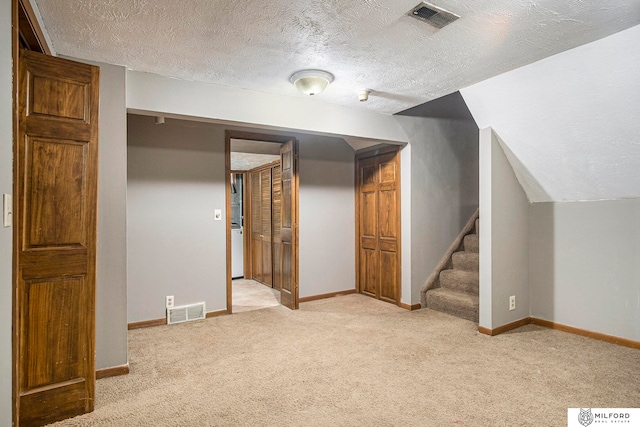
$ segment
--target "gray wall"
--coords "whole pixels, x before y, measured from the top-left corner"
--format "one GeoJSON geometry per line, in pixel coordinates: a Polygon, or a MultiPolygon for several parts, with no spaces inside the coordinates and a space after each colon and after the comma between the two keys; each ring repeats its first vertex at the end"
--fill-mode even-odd
{"type": "Polygon", "coordinates": [[[127,146],[125,92],[126,68],[104,64],[95,64],[100,66],[100,112],[98,210],[98,237],[96,331],[96,368],[100,369],[122,365],[128,363],[127,346],[127,275],[126,208],[126,150],[127,146]]]}
{"type": "Polygon", "coordinates": [[[531,316],[589,330],[640,341],[640,243],[640,199],[583,202],[545,203],[532,204],[530,210],[530,255],[531,316]]]}
{"type": "Polygon", "coordinates": [[[473,120],[410,117],[405,116],[395,116],[410,140],[411,148],[411,261],[412,290],[411,303],[420,302],[420,290],[449,247],[478,206],[478,130],[473,120]]]}
{"type": "MultiPolygon", "coordinates": [[[[0,225],[0,426],[10,426],[12,421],[12,254],[12,228],[5,228],[0,225]]],[[[11,42],[12,38],[11,11],[11,0],[1,0],[0,5],[0,150],[0,194],[13,194],[12,184],[13,180],[12,172],[13,167],[12,96],[12,65],[11,42]]]]}
{"type": "MultiPolygon", "coordinates": [[[[129,115],[127,220],[128,246],[128,323],[165,317],[164,296],[174,294],[177,305],[205,301],[208,311],[226,309],[226,246],[225,221],[213,221],[214,209],[225,209],[224,174],[224,129],[242,129],[206,123],[167,119],[165,125],[155,125],[153,117],[129,115]]],[[[354,152],[342,139],[297,134],[300,144],[300,297],[309,296],[355,288],[354,152]]]]}
{"type": "Polygon", "coordinates": [[[128,363],[127,342],[127,274],[126,209],[127,121],[125,88],[126,84],[126,69],[123,67],[75,58],[66,58],[72,60],[100,66],[99,145],[98,211],[98,236],[96,306],[96,370],[124,365],[128,363]]]}
{"type": "MultiPolygon", "coordinates": [[[[503,150],[498,136],[493,132],[491,139],[491,198],[490,235],[485,234],[481,224],[481,241],[490,240],[491,266],[491,325],[491,329],[529,316],[529,202],[503,150]],[[516,310],[509,311],[509,296],[516,296],[516,310]]],[[[481,269],[486,268],[485,257],[481,261],[481,269]]],[[[486,283],[481,282],[481,287],[486,287],[486,283]]],[[[482,247],[480,256],[485,255],[482,247]]]]}
{"type": "Polygon", "coordinates": [[[226,309],[226,245],[225,220],[214,221],[214,209],[225,209],[224,130],[211,125],[167,119],[165,125],[155,125],[153,117],[129,115],[128,136],[127,232],[128,242],[128,323],[165,317],[165,295],[174,295],[176,306],[204,301],[207,311],[226,309]]]}
{"type": "Polygon", "coordinates": [[[299,274],[300,288],[300,297],[317,295],[355,288],[355,240],[354,151],[342,139],[298,134],[300,157],[300,197],[299,204],[300,224],[299,228],[300,270],[299,274]]]}

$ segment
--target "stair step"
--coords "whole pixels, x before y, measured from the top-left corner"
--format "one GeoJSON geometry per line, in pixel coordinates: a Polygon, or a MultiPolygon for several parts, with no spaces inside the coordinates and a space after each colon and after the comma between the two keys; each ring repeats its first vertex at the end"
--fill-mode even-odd
{"type": "Polygon", "coordinates": [[[475,220],[475,234],[479,235],[479,218],[475,220]]]}
{"type": "Polygon", "coordinates": [[[465,251],[478,253],[479,251],[479,242],[478,235],[476,234],[469,234],[464,237],[464,247],[465,251]]]}
{"type": "Polygon", "coordinates": [[[479,301],[479,297],[465,293],[457,292],[443,288],[437,288],[428,291],[426,295],[427,308],[443,312],[478,323],[479,301]]]}
{"type": "Polygon", "coordinates": [[[458,270],[479,272],[479,254],[474,252],[467,252],[461,251],[453,253],[452,258],[453,268],[458,270]]]}
{"type": "Polygon", "coordinates": [[[463,292],[468,294],[475,295],[479,295],[479,276],[478,272],[466,271],[454,269],[442,270],[439,277],[441,287],[447,289],[459,292],[463,292]]]}

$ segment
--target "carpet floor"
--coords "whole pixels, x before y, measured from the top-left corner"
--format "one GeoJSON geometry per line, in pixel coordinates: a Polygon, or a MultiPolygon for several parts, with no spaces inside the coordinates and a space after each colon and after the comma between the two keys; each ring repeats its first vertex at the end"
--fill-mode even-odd
{"type": "Polygon", "coordinates": [[[57,426],[486,426],[567,426],[567,407],[640,407],[640,351],[531,325],[494,337],[478,334],[474,323],[426,309],[411,312],[356,294],[300,304],[300,310],[292,311],[280,306],[188,323],[129,331],[130,374],[97,381],[95,412],[53,424],[57,426]]]}

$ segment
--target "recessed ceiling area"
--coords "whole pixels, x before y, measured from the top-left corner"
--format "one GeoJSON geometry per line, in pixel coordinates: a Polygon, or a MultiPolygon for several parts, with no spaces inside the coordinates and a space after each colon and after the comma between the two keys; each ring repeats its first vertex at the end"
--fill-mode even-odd
{"type": "Polygon", "coordinates": [[[280,160],[280,150],[281,144],[272,142],[237,139],[231,138],[230,143],[231,171],[246,171],[280,160]]]}
{"type": "Polygon", "coordinates": [[[234,1],[191,0],[187,5],[171,0],[138,1],[70,0],[62,2],[53,0],[35,0],[56,54],[125,66],[132,69],[171,77],[294,97],[303,97],[288,80],[290,76],[301,69],[316,68],[331,72],[336,78],[324,92],[313,97],[313,102],[324,102],[391,114],[425,103],[491,77],[640,24],[640,3],[636,0],[618,0],[614,2],[586,1],[441,0],[436,5],[461,17],[441,30],[407,15],[419,2],[415,0],[355,0],[299,1],[275,0],[266,3],[258,0],[234,1]],[[358,102],[357,90],[371,89],[368,102],[358,102]]]}

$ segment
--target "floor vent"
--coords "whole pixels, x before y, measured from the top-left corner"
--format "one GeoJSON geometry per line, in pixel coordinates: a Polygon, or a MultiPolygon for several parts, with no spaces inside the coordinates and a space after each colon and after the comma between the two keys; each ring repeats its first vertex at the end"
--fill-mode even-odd
{"type": "Polygon", "coordinates": [[[170,308],[167,308],[167,324],[173,324],[202,319],[206,318],[205,303],[203,302],[196,303],[182,306],[178,306],[170,308]]]}
{"type": "Polygon", "coordinates": [[[439,29],[451,23],[460,18],[460,16],[431,4],[430,3],[422,2],[410,11],[408,15],[420,20],[426,22],[439,29]]]}

